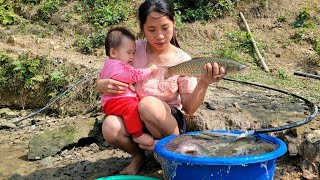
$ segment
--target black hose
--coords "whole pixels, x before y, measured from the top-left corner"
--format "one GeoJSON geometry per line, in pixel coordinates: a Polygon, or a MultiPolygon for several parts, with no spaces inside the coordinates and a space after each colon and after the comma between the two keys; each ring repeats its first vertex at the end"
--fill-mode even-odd
{"type": "Polygon", "coordinates": [[[54,103],[68,92],[74,88],[78,85],[85,82],[91,78],[93,76],[97,75],[98,73],[96,72],[92,74],[85,77],[81,79],[75,83],[70,87],[68,89],[61,93],[50,102],[46,104],[43,108],[39,109],[39,110],[29,114],[29,115],[22,117],[15,118],[10,121],[10,122],[15,123],[19,122],[23,120],[31,117],[41,112],[49,107],[54,103]]]}
{"type": "Polygon", "coordinates": [[[266,128],[254,130],[251,130],[254,134],[259,133],[266,133],[271,132],[280,131],[292,128],[303,125],[310,122],[313,118],[314,119],[318,112],[318,108],[316,104],[313,103],[305,98],[295,94],[285,91],[277,89],[263,85],[256,84],[254,83],[237,80],[226,78],[225,77],[222,79],[226,80],[241,83],[245,84],[259,87],[276,91],[293,96],[302,100],[307,104],[310,109],[311,114],[304,119],[304,120],[294,123],[288,125],[270,128],[266,128]]]}
{"type": "Polygon", "coordinates": [[[319,79],[320,81],[320,76],[318,75],[306,73],[300,72],[296,71],[298,72],[294,72],[294,76],[295,75],[306,77],[317,79],[319,79]]]}

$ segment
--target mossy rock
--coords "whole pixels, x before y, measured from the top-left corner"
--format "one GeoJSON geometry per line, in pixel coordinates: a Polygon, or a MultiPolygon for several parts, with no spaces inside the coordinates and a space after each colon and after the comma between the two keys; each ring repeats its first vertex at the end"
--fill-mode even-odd
{"type": "Polygon", "coordinates": [[[99,131],[96,125],[96,118],[77,118],[71,122],[67,124],[59,130],[47,131],[41,134],[38,134],[33,137],[29,143],[29,147],[28,158],[30,160],[35,160],[42,159],[46,157],[54,155],[59,152],[63,149],[75,145],[79,140],[83,138],[94,137],[99,131]]]}

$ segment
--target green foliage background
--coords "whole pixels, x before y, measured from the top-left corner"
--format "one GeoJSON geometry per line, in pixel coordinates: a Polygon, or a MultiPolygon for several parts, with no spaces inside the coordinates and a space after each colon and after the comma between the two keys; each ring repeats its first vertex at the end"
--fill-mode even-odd
{"type": "MultiPolygon", "coordinates": [[[[74,38],[73,47],[83,54],[92,54],[97,53],[97,50],[103,46],[106,33],[110,27],[119,25],[132,26],[136,25],[136,16],[137,2],[129,0],[81,0],[77,1],[65,0],[0,0],[0,24],[7,27],[14,26],[18,27],[18,33],[27,34],[35,34],[42,38],[53,34],[63,36],[65,32],[58,29],[67,23],[76,22],[71,32],[74,38]]],[[[76,79],[70,79],[73,73],[79,70],[77,66],[56,66],[53,60],[46,57],[32,57],[27,54],[22,54],[17,58],[11,58],[4,52],[0,52],[0,88],[13,90],[23,94],[27,92],[31,94],[36,93],[43,87],[46,87],[45,91],[49,99],[63,91],[73,83],[76,79]]],[[[205,23],[214,19],[222,17],[234,12],[241,0],[200,0],[196,1],[186,0],[172,0],[176,13],[178,28],[183,28],[182,24],[198,21],[205,23]]],[[[225,32],[227,39],[215,42],[212,53],[218,56],[229,57],[244,63],[244,59],[253,66],[257,66],[257,62],[250,39],[252,35],[242,31],[236,31],[234,32],[225,32]]],[[[278,16],[276,22],[279,24],[288,23],[297,31],[291,38],[288,43],[297,43],[306,42],[312,44],[313,50],[319,55],[312,60],[314,65],[320,66],[320,45],[320,39],[309,36],[315,24],[319,24],[320,21],[311,14],[307,8],[297,14],[295,21],[291,22],[284,16],[278,16]]],[[[257,73],[253,72],[249,75],[239,76],[236,78],[247,80],[255,79],[268,84],[285,84],[289,86],[305,86],[289,77],[284,70],[278,69],[277,71],[270,74],[257,73]]],[[[263,50],[268,50],[272,45],[256,40],[259,48],[263,50]]],[[[262,9],[267,6],[265,0],[259,0],[262,9]]],[[[315,85],[309,88],[317,91],[320,87],[315,85]]]]}

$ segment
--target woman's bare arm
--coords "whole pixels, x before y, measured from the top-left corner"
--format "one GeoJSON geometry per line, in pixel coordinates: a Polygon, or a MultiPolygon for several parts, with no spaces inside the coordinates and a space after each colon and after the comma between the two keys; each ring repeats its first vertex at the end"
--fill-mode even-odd
{"type": "Polygon", "coordinates": [[[125,92],[128,87],[128,84],[120,82],[121,81],[112,80],[114,79],[110,79],[106,78],[108,79],[98,79],[96,83],[96,89],[102,94],[120,94],[125,92]]]}
{"type": "Polygon", "coordinates": [[[223,67],[219,67],[218,63],[214,63],[213,66],[211,64],[207,64],[205,65],[206,73],[199,80],[197,84],[197,85],[192,93],[184,93],[179,95],[181,95],[181,99],[182,105],[186,113],[190,115],[193,115],[196,111],[202,104],[203,102],[208,88],[211,83],[217,82],[221,80],[225,73],[225,71],[223,67]]]}

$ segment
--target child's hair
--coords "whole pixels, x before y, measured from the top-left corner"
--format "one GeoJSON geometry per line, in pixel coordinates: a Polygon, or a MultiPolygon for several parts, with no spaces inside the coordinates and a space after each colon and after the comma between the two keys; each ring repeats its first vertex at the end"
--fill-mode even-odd
{"type": "Polygon", "coordinates": [[[110,29],[107,34],[105,41],[105,47],[106,55],[109,56],[110,56],[110,49],[112,48],[117,49],[121,44],[123,36],[124,37],[126,37],[134,41],[135,41],[135,37],[132,32],[127,29],[123,27],[116,27],[111,29],[110,29]]]}
{"type": "MultiPolygon", "coordinates": [[[[175,14],[172,2],[168,0],[145,0],[145,2],[140,5],[139,9],[138,16],[140,23],[140,28],[143,32],[143,27],[146,21],[148,15],[152,12],[157,12],[162,14],[166,16],[172,21],[176,20],[175,19],[175,14]]],[[[178,43],[175,31],[174,32],[173,36],[170,42],[172,44],[175,46],[180,48],[179,44],[178,43]]]]}

